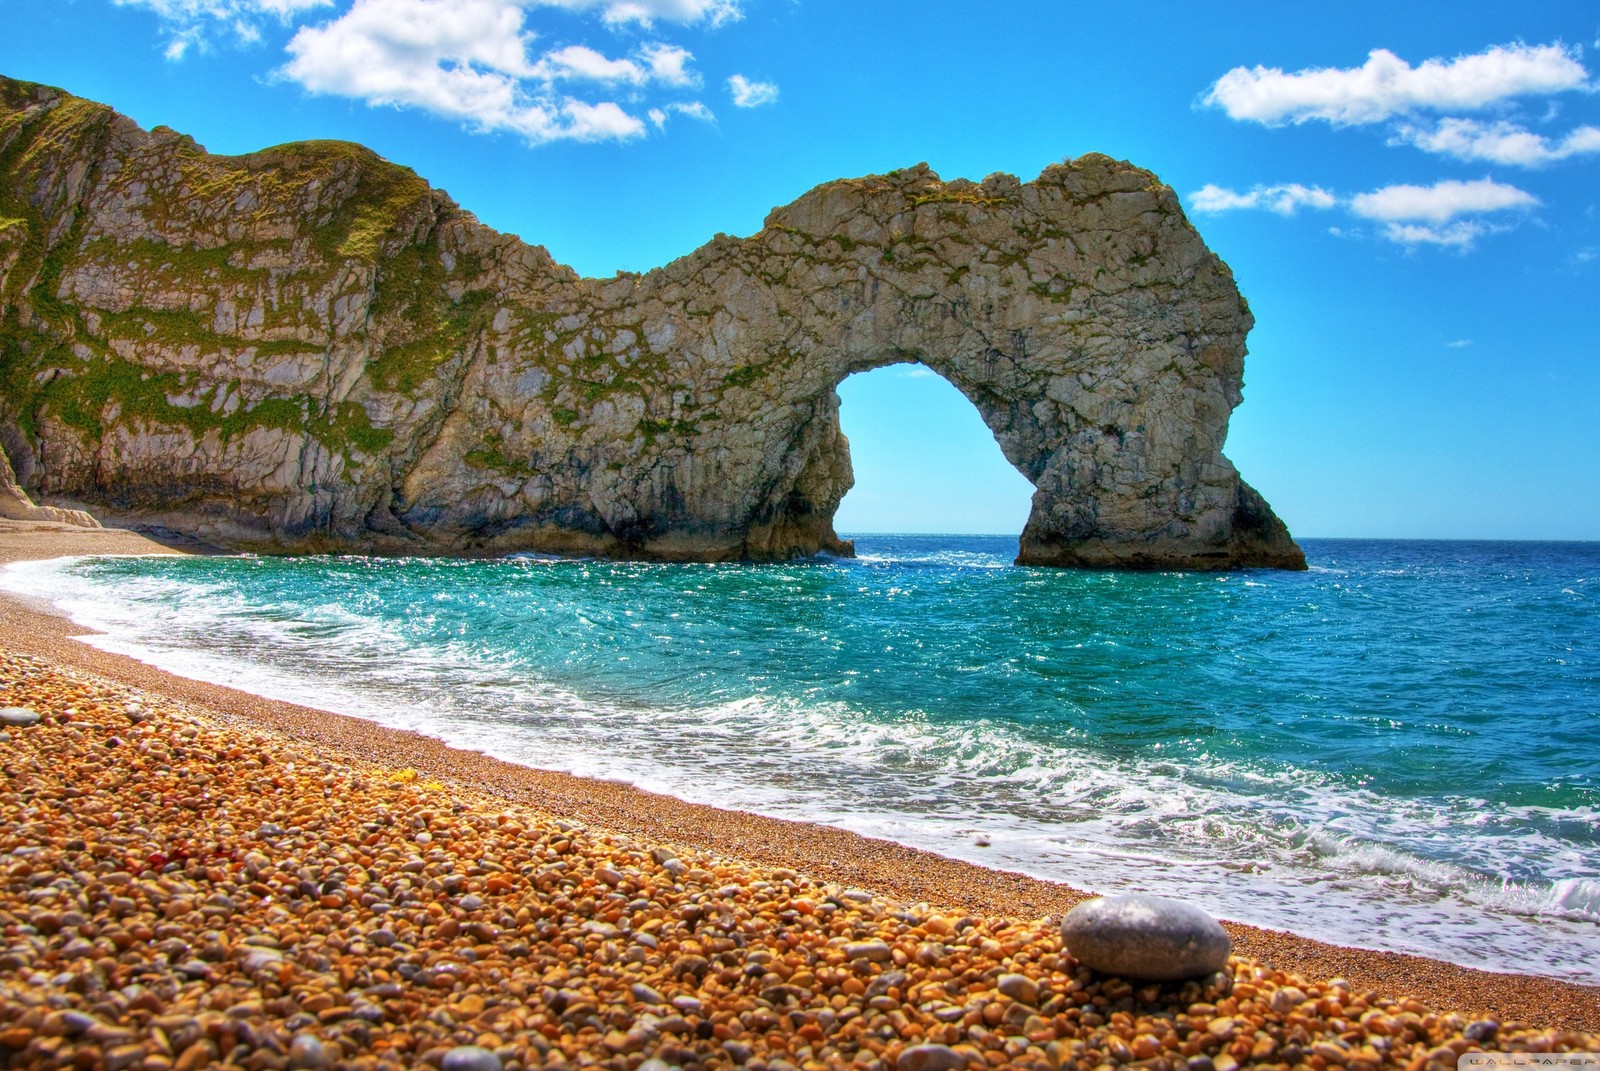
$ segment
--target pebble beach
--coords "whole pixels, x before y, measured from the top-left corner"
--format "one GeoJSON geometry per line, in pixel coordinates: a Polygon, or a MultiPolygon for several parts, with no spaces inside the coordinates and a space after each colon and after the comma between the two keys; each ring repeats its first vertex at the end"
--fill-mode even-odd
{"type": "MultiPolygon", "coordinates": [[[[410,734],[169,676],[73,641],[70,623],[13,600],[0,602],[0,706],[18,709],[0,741],[0,1066],[106,1068],[496,1068],[559,1067],[938,1068],[1143,1066],[1164,1071],[1231,1071],[1236,1067],[1452,1068],[1463,1051],[1600,1051],[1600,990],[1337,946],[1229,923],[1234,952],[1225,970],[1195,981],[1151,985],[1093,973],[1063,947],[1058,921],[1085,893],[827,829],[695,806],[627,788],[517,767],[410,734]]],[[[130,534],[11,523],[0,534],[0,559],[163,550],[130,534]]]]}

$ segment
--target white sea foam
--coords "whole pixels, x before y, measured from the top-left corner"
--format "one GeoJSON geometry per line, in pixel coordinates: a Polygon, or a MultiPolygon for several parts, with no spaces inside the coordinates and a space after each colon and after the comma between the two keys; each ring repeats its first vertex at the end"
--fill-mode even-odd
{"type": "Polygon", "coordinates": [[[679,708],[593,699],[508,667],[469,640],[422,647],[389,622],[335,602],[247,610],[229,586],[156,572],[104,585],[61,562],[18,564],[0,574],[0,587],[52,599],[79,623],[102,633],[85,641],[190,677],[369,719],[523,764],[625,783],[699,802],[821,823],[1104,892],[1147,891],[1181,896],[1227,917],[1352,945],[1411,952],[1483,967],[1486,934],[1493,934],[1494,968],[1600,983],[1600,888],[1588,859],[1546,831],[1558,822],[1600,829],[1596,809],[1493,808],[1473,797],[1427,800],[1387,799],[1321,774],[1194,757],[1108,754],[1065,732],[1046,742],[996,718],[954,724],[913,712],[895,721],[869,720],[847,702],[752,696],[679,708]],[[1470,865],[1458,848],[1472,844],[1470,865]]]}

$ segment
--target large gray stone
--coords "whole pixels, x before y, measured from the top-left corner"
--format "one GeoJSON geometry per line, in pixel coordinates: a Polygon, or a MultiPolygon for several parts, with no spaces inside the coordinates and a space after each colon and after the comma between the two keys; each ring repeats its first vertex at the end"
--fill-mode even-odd
{"type": "Polygon", "coordinates": [[[441,1063],[441,1071],[500,1071],[502,1064],[500,1058],[493,1052],[479,1046],[457,1046],[446,1053],[441,1063]]]}
{"type": "Polygon", "coordinates": [[[0,725],[11,727],[25,727],[35,725],[41,720],[41,716],[36,712],[28,708],[11,706],[0,708],[0,725]]]}
{"type": "Polygon", "coordinates": [[[1177,901],[1149,895],[1127,895],[1093,899],[1072,909],[1060,924],[1064,944],[1079,962],[1097,971],[1141,980],[1166,981],[1200,977],[1224,969],[1231,951],[1231,940],[1218,922],[1199,908],[1177,901]]]}

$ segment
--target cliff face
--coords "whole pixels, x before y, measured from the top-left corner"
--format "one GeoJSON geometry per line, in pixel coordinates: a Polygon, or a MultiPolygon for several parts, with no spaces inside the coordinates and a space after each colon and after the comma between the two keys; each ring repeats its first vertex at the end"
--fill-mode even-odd
{"type": "Polygon", "coordinates": [[[45,87],[0,79],[0,436],[23,488],[111,519],[165,525],[223,545],[272,550],[363,550],[384,553],[490,553],[524,549],[683,560],[772,559],[842,551],[831,517],[853,480],[834,387],[850,372],[918,360],[954,383],[977,407],[1006,456],[1037,488],[1018,560],[1039,564],[1146,567],[1304,566],[1285,528],[1221,453],[1252,321],[1226,266],[1203,246],[1171,191],[1149,173],[1096,154],[1053,166],[1026,185],[1007,175],[944,183],[925,167],[823,185],[773,213],[753,237],[723,237],[647,275],[585,280],[538,248],[487,229],[416,175],[350,143],[299,143],[239,157],[212,156],[172,130],[145,131],[108,108],[45,87]]]}
{"type": "Polygon", "coordinates": [[[14,473],[4,451],[0,451],[0,520],[59,523],[92,528],[102,527],[93,517],[83,511],[36,505],[16,482],[14,473]]]}

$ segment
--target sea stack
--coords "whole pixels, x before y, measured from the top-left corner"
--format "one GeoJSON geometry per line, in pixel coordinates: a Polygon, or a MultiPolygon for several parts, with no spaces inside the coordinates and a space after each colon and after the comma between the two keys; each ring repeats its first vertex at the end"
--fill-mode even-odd
{"type": "Polygon", "coordinates": [[[1227,267],[1195,233],[1172,190],[1150,172],[1096,153],[1050,166],[1029,183],[1005,174],[945,182],[925,166],[824,184],[772,213],[750,238],[716,237],[694,253],[647,274],[584,279],[539,248],[485,227],[414,173],[351,143],[308,142],[225,158],[166,128],[147,131],[108,108],[41,85],[0,79],[0,323],[4,335],[0,441],[25,492],[111,520],[167,527],[222,546],[270,550],[482,555],[527,550],[666,560],[772,560],[852,549],[834,533],[833,513],[854,480],[834,389],[849,373],[920,361],[970,398],[1008,459],[1036,488],[1018,559],[1025,564],[1139,568],[1305,567],[1291,535],[1221,453],[1230,414],[1240,400],[1249,312],[1227,267]]]}

